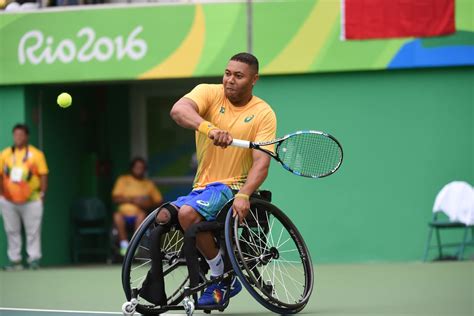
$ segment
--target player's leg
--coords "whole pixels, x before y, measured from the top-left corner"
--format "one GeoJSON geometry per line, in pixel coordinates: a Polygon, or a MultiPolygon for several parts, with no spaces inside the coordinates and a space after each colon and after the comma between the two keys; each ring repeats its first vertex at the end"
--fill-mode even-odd
{"type": "MultiPolygon", "coordinates": [[[[209,221],[214,221],[218,213],[221,209],[232,197],[232,191],[225,185],[221,183],[214,183],[207,186],[204,190],[200,190],[193,198],[188,200],[181,208],[178,214],[182,227],[185,230],[191,226],[204,220],[209,221]]],[[[211,272],[211,278],[221,276],[224,272],[224,261],[218,247],[215,242],[214,235],[210,232],[200,232],[196,237],[197,246],[209,265],[211,272]]],[[[226,282],[222,282],[210,285],[204,292],[198,301],[198,305],[217,305],[225,303],[226,299],[235,295],[241,290],[241,286],[237,279],[233,279],[231,289],[229,295],[225,295],[228,285],[226,282]]]]}
{"type": "Polygon", "coordinates": [[[120,250],[120,254],[124,257],[126,250],[128,246],[128,240],[127,235],[126,222],[124,216],[124,215],[117,211],[118,212],[115,212],[113,216],[114,224],[117,230],[119,239],[120,250]]]}
{"type": "Polygon", "coordinates": [[[21,206],[21,216],[24,224],[26,236],[26,248],[28,256],[28,264],[31,269],[39,269],[39,261],[42,257],[41,246],[41,229],[43,210],[43,206],[42,201],[37,201],[29,202],[21,206]]]}
{"type": "MultiPolygon", "coordinates": [[[[214,237],[212,232],[200,232],[196,237],[196,241],[198,249],[202,253],[206,260],[211,260],[217,256],[219,251],[215,242],[214,237]]],[[[180,224],[184,231],[185,231],[191,226],[200,222],[204,220],[203,216],[192,207],[188,205],[183,205],[180,209],[178,213],[178,217],[180,224]]],[[[223,274],[221,273],[216,275],[223,274]]],[[[212,274],[212,267],[211,272],[212,274]]]]}
{"type": "Polygon", "coordinates": [[[4,268],[7,270],[18,270],[23,268],[21,262],[21,249],[22,245],[21,234],[21,220],[20,215],[16,209],[16,205],[4,199],[1,202],[2,211],[4,226],[7,237],[8,248],[7,252],[10,264],[4,268]]]}
{"type": "Polygon", "coordinates": [[[136,217],[136,219],[134,225],[135,230],[137,230],[141,223],[145,220],[146,216],[146,214],[143,210],[139,210],[135,217],[136,217]]]}

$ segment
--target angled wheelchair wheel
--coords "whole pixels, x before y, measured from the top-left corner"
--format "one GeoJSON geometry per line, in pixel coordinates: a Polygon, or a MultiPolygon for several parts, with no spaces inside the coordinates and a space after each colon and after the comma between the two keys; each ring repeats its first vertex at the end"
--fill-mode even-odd
{"type": "MultiPolygon", "coordinates": [[[[148,216],[134,234],[132,238],[123,263],[122,270],[122,284],[128,302],[133,298],[139,300],[135,310],[146,315],[156,315],[166,311],[162,307],[156,306],[140,297],[139,294],[143,283],[151,266],[151,256],[150,247],[153,247],[150,240],[151,232],[157,225],[155,222],[156,215],[159,210],[155,210],[148,216]]],[[[162,261],[165,287],[167,295],[167,305],[175,305],[182,301],[183,297],[184,287],[189,283],[189,279],[185,261],[181,254],[181,250],[183,243],[183,234],[178,228],[163,232],[160,245],[163,257],[162,261]]]]}
{"type": "Polygon", "coordinates": [[[241,225],[232,216],[232,209],[228,210],[225,226],[226,247],[235,272],[249,293],[263,306],[273,312],[280,314],[293,314],[302,310],[306,305],[312,292],[314,276],[310,255],[303,238],[289,218],[279,209],[271,203],[257,199],[251,199],[251,207],[250,212],[241,225]]]}

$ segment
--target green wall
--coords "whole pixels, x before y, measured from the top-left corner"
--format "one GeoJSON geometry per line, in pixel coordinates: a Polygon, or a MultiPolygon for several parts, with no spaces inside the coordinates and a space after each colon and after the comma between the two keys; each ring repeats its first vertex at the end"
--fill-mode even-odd
{"type": "Polygon", "coordinates": [[[308,243],[315,262],[400,261],[420,260],[428,232],[427,222],[430,218],[435,196],[445,183],[455,180],[464,180],[474,184],[473,163],[474,138],[473,96],[474,68],[445,68],[447,69],[347,73],[273,77],[262,77],[256,87],[256,93],[270,103],[278,115],[278,135],[298,130],[312,129],[326,131],[337,137],[344,147],[345,157],[342,167],[335,175],[317,180],[296,177],[273,163],[270,176],[264,186],[274,191],[274,200],[296,223],[308,243]]]}

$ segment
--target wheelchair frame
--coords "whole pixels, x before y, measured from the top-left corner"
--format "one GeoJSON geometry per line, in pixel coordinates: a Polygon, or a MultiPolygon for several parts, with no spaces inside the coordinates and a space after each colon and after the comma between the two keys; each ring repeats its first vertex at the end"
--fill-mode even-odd
{"type": "MultiPolygon", "coordinates": [[[[181,266],[186,265],[188,269],[188,274],[177,290],[173,294],[179,293],[178,297],[167,298],[167,304],[160,306],[149,304],[143,304],[139,302],[140,288],[133,288],[131,284],[131,271],[133,262],[146,233],[158,225],[155,221],[156,216],[162,207],[155,210],[146,218],[133,236],[122,267],[122,284],[127,300],[122,307],[123,315],[133,315],[136,311],[146,315],[157,315],[172,310],[184,310],[187,315],[192,315],[195,310],[202,310],[208,314],[213,310],[225,311],[231,301],[227,297],[223,305],[204,306],[195,306],[198,293],[204,290],[209,284],[228,280],[232,277],[238,277],[243,285],[258,302],[271,311],[281,314],[290,314],[299,313],[306,305],[313,290],[314,274],[310,254],[302,237],[290,219],[279,209],[268,200],[264,194],[256,194],[251,197],[251,211],[244,221],[244,225],[239,225],[237,219],[232,217],[232,199],[221,209],[215,222],[202,222],[194,225],[184,233],[183,242],[178,254],[167,258],[169,267],[163,271],[164,277],[181,266]],[[288,301],[295,300],[296,302],[284,302],[276,292],[276,283],[266,282],[257,267],[264,267],[262,274],[270,263],[274,260],[273,280],[275,277],[275,261],[280,268],[280,275],[290,273],[282,262],[283,270],[280,266],[279,258],[284,256],[277,250],[285,228],[288,237],[285,244],[292,239],[296,246],[294,250],[283,250],[282,252],[297,252],[303,268],[304,278],[298,285],[303,284],[303,292],[300,299],[296,300],[291,293],[285,292],[288,301]],[[225,250],[224,261],[225,273],[217,278],[210,280],[206,279],[207,265],[202,255],[198,255],[195,246],[195,236],[201,231],[214,231],[220,248],[225,250]],[[268,247],[269,242],[268,233],[275,224],[275,218],[279,221],[282,227],[279,234],[278,242],[272,247],[268,247]],[[195,257],[188,250],[185,258],[183,248],[194,246],[195,257]],[[268,214],[274,218],[271,225],[268,214]],[[242,245],[239,239],[244,237],[242,245]],[[265,220],[260,218],[266,215],[265,220]]],[[[160,238],[169,233],[179,233],[178,228],[172,227],[160,235],[160,238]]],[[[164,245],[160,245],[161,253],[164,245]]]]}

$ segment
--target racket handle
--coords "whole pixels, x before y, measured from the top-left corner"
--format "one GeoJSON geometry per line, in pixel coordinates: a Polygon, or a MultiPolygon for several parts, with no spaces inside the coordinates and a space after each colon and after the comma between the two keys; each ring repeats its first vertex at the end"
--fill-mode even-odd
{"type": "Polygon", "coordinates": [[[248,141],[236,139],[233,139],[233,141],[231,145],[232,146],[244,148],[250,148],[250,142],[248,141]]]}

